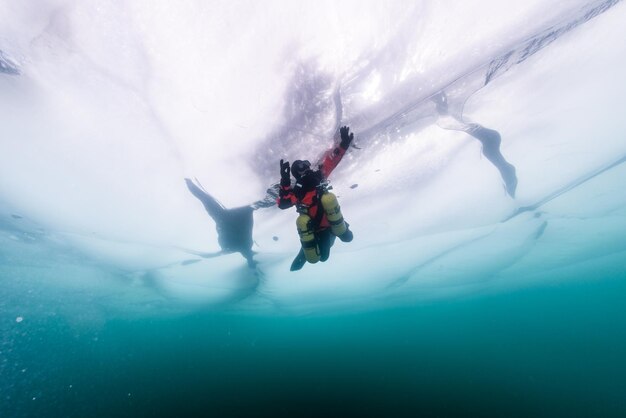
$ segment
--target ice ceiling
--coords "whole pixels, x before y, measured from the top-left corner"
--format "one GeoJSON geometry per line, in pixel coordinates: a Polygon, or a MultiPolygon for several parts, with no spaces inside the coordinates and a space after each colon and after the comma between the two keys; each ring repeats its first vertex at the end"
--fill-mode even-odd
{"type": "Polygon", "coordinates": [[[626,248],[626,194],[623,190],[626,150],[624,107],[626,62],[626,8],[620,1],[530,1],[514,5],[499,1],[346,1],[338,2],[158,1],[60,1],[0,2],[0,206],[4,275],[48,285],[53,289],[89,289],[92,298],[126,309],[183,302],[184,306],[234,305],[243,309],[280,309],[305,312],[326,307],[376,306],[515,286],[534,281],[565,279],[573,272],[619,262],[626,248]],[[294,212],[268,208],[255,210],[254,240],[258,270],[249,269],[239,253],[202,260],[193,251],[218,251],[215,223],[185,187],[184,177],[195,178],[226,207],[244,206],[263,198],[268,187],[279,179],[278,160],[315,159],[331,145],[338,125],[348,125],[356,135],[355,143],[330,179],[356,238],[351,244],[335,243],[330,260],[290,274],[289,264],[299,248],[294,212]]]}

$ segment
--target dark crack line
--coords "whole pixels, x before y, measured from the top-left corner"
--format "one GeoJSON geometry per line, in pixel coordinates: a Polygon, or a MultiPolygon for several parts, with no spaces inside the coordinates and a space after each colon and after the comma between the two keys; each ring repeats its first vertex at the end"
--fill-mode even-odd
{"type": "Polygon", "coordinates": [[[503,223],[525,212],[536,210],[547,203],[568,192],[611,169],[612,169],[626,162],[626,155],[625,155],[613,162],[575,180],[569,184],[549,194],[537,202],[531,205],[521,207],[517,209],[510,215],[502,220],[503,223]]]}

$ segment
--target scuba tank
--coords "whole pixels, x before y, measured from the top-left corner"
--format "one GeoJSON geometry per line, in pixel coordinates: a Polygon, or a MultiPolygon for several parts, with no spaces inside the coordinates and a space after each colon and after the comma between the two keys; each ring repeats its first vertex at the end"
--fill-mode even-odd
{"type": "Polygon", "coordinates": [[[343,235],[347,231],[347,227],[344,220],[336,197],[333,193],[329,192],[325,192],[321,197],[321,203],[328,220],[331,226],[331,231],[335,236],[339,236],[343,235]]]}
{"type": "Polygon", "coordinates": [[[297,219],[296,224],[302,247],[306,260],[310,263],[317,263],[320,259],[320,252],[314,235],[315,229],[311,217],[304,213],[301,213],[297,219]]]}
{"type": "Polygon", "coordinates": [[[300,240],[305,257],[308,262],[313,264],[320,260],[320,252],[315,235],[315,231],[325,213],[330,225],[332,233],[336,236],[341,237],[348,229],[341,212],[336,196],[327,190],[331,189],[327,181],[322,181],[317,187],[318,210],[314,220],[309,215],[309,206],[302,204],[297,205],[297,210],[300,214],[296,221],[297,228],[300,240]]]}

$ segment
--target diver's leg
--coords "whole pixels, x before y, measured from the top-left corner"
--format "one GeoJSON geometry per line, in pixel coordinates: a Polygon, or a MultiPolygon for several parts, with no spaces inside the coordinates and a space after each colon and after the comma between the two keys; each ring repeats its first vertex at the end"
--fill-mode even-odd
{"type": "Polygon", "coordinates": [[[188,188],[192,194],[202,202],[206,210],[210,216],[216,220],[222,217],[223,211],[224,213],[224,208],[217,200],[201,189],[188,178],[185,178],[186,183],[188,188]]]}
{"type": "Polygon", "coordinates": [[[330,253],[330,249],[334,242],[335,236],[331,233],[330,228],[328,228],[321,231],[317,234],[318,244],[320,252],[320,261],[325,262],[329,257],[330,253]]]}
{"type": "Polygon", "coordinates": [[[339,239],[343,242],[351,242],[353,239],[353,234],[351,230],[349,228],[349,224],[346,222],[345,221],[346,226],[346,230],[343,234],[339,236],[339,239]]]}
{"type": "Polygon", "coordinates": [[[306,262],[306,258],[304,252],[304,251],[301,247],[300,250],[298,254],[293,261],[290,268],[290,271],[295,271],[299,270],[303,267],[306,262]]]}

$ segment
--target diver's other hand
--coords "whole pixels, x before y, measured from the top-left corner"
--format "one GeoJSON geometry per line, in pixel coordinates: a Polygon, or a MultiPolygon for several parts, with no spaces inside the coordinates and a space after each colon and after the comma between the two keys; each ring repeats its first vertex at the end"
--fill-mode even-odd
{"type": "Polygon", "coordinates": [[[347,150],[349,147],[354,137],[353,133],[349,133],[349,129],[346,125],[340,128],[340,130],[341,140],[340,145],[343,149],[347,150]]]}
{"type": "Polygon", "coordinates": [[[281,186],[287,187],[291,184],[290,175],[290,165],[288,161],[283,162],[282,158],[280,161],[281,182],[281,186]]]}

